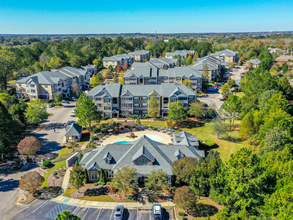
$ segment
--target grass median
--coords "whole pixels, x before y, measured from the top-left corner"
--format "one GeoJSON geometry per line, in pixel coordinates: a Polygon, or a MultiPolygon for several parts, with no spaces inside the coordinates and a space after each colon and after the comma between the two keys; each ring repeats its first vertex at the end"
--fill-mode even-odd
{"type": "MultiPolygon", "coordinates": [[[[115,200],[109,197],[101,196],[85,196],[78,199],[90,201],[94,201],[111,202],[115,202],[115,200]]],[[[75,197],[71,197],[71,194],[76,191],[77,191],[77,190],[73,188],[69,188],[64,192],[63,196],[73,198],[75,197]]]]}

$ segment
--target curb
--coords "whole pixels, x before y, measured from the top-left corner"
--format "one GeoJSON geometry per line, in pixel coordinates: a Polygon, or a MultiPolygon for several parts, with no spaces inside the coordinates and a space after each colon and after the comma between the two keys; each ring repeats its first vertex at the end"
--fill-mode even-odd
{"type": "Polygon", "coordinates": [[[36,196],[33,200],[26,204],[22,204],[18,202],[18,200],[19,196],[24,195],[22,194],[18,196],[16,200],[15,199],[15,203],[16,205],[21,207],[26,206],[30,204],[36,200],[37,198],[36,196]]]}

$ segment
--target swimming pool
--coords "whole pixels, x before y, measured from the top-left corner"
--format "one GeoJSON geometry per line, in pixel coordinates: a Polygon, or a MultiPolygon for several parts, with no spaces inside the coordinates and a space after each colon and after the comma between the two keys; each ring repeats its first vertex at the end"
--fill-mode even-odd
{"type": "Polygon", "coordinates": [[[147,134],[144,136],[146,136],[152,140],[155,141],[159,141],[165,139],[163,137],[156,135],[147,134]]]}
{"type": "Polygon", "coordinates": [[[113,143],[114,144],[126,144],[130,142],[128,141],[122,141],[113,143]]]}

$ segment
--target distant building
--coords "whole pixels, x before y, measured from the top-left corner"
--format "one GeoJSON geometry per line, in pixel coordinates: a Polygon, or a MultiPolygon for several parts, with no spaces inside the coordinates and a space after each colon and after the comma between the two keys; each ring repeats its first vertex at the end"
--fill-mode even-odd
{"type": "Polygon", "coordinates": [[[270,53],[277,53],[283,50],[279,48],[271,48],[269,47],[268,49],[270,53]]]}
{"type": "Polygon", "coordinates": [[[140,62],[136,62],[132,65],[132,69],[136,68],[137,67],[148,66],[152,68],[163,69],[174,68],[174,67],[179,65],[179,60],[177,59],[170,59],[163,57],[161,58],[152,58],[147,62],[144,63],[140,62]]]}
{"type": "Polygon", "coordinates": [[[291,55],[292,56],[286,55],[282,55],[275,59],[276,62],[292,62],[293,60],[293,56],[291,55]]]}
{"type": "Polygon", "coordinates": [[[252,66],[252,68],[257,68],[258,66],[261,62],[260,60],[256,59],[252,59],[249,61],[252,66]]]}
{"type": "Polygon", "coordinates": [[[193,57],[195,53],[195,51],[191,50],[177,50],[174,52],[166,52],[165,57],[171,59],[173,59],[176,55],[178,59],[179,54],[180,55],[182,59],[187,59],[189,55],[189,54],[193,57]]]}
{"type": "Polygon", "coordinates": [[[143,50],[139,50],[137,51],[136,51],[128,53],[128,55],[133,56],[135,61],[141,62],[147,59],[148,60],[150,59],[151,53],[150,51],[143,50]]]}
{"type": "Polygon", "coordinates": [[[72,123],[72,124],[66,127],[65,130],[66,130],[64,143],[75,141],[73,142],[79,142],[81,140],[82,132],[82,126],[79,125],[75,123],[72,123]]]}
{"type": "Polygon", "coordinates": [[[103,65],[105,68],[109,68],[110,65],[114,68],[119,65],[124,65],[124,63],[127,63],[127,65],[131,65],[134,61],[134,57],[130,55],[126,54],[120,54],[109,57],[104,57],[103,60],[103,65]]]}
{"type": "Polygon", "coordinates": [[[207,56],[205,57],[199,58],[195,61],[191,67],[194,70],[199,71],[202,76],[203,69],[206,64],[208,70],[209,80],[215,80],[217,76],[217,73],[220,72],[222,67],[221,62],[220,60],[212,56],[207,56]]]}
{"type": "Polygon", "coordinates": [[[200,71],[196,70],[189,66],[187,67],[177,67],[166,69],[161,69],[155,68],[148,66],[141,66],[127,71],[124,76],[124,85],[159,85],[163,83],[174,83],[183,84],[184,79],[189,79],[192,83],[192,89],[202,91],[202,77],[200,71]]]}
{"type": "Polygon", "coordinates": [[[24,77],[19,78],[16,82],[16,91],[18,96],[20,97],[34,99],[53,99],[56,93],[61,93],[65,98],[71,95],[73,81],[76,81],[81,90],[90,88],[90,80],[92,75],[97,73],[97,67],[94,65],[89,65],[78,68],[68,67],[64,67],[57,70],[47,71],[40,72],[30,76],[24,77]]]}
{"type": "Polygon", "coordinates": [[[209,55],[217,58],[223,62],[230,63],[234,62],[238,62],[238,51],[234,51],[227,49],[221,51],[217,51],[214,53],[212,53],[209,55]]]}

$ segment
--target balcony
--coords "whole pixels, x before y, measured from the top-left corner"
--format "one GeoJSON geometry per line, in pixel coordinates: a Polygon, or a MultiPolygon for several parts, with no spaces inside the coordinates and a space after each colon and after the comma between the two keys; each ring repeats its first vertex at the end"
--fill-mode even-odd
{"type": "Polygon", "coordinates": [[[133,103],[133,100],[124,99],[126,100],[122,99],[121,102],[122,103],[133,103]]]}
{"type": "Polygon", "coordinates": [[[93,99],[93,102],[96,103],[103,103],[103,100],[102,99],[98,100],[99,99],[93,99]]]}
{"type": "Polygon", "coordinates": [[[169,106],[169,104],[167,103],[165,103],[161,106],[164,108],[168,108],[169,106]]]}

